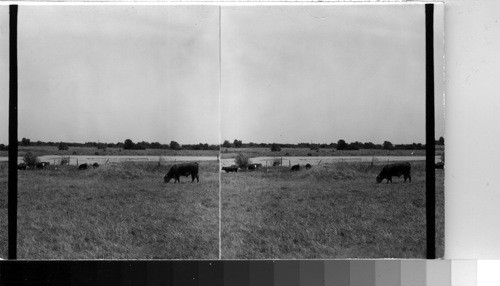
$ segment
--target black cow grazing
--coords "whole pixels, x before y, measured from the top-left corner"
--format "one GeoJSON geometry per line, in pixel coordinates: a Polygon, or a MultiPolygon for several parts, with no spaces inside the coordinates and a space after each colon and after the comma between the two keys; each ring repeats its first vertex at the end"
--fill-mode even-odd
{"type": "Polygon", "coordinates": [[[23,163],[21,163],[17,165],[17,169],[20,170],[26,170],[27,166],[27,164],[23,163]]]}
{"type": "Polygon", "coordinates": [[[305,168],[308,169],[312,168],[311,163],[310,165],[309,163],[305,165],[305,168]]]}
{"type": "Polygon", "coordinates": [[[259,168],[262,167],[262,164],[258,163],[259,164],[251,164],[248,166],[248,170],[254,170],[259,168]]]}
{"type": "Polygon", "coordinates": [[[41,165],[42,163],[44,167],[51,165],[50,164],[50,162],[41,162],[41,165]]]}
{"type": "Polygon", "coordinates": [[[438,169],[444,169],[444,162],[439,162],[435,164],[435,168],[438,169]]]}
{"type": "Polygon", "coordinates": [[[180,176],[187,176],[191,175],[192,181],[193,183],[195,178],[197,179],[197,182],[199,182],[199,177],[198,175],[199,167],[198,163],[194,162],[196,163],[186,163],[173,165],[168,172],[164,177],[164,182],[167,183],[173,178],[174,178],[174,183],[179,182],[180,184],[180,176]]]}
{"type": "Polygon", "coordinates": [[[99,166],[100,165],[96,162],[92,165],[94,169],[95,168],[98,168],[99,166]]]}
{"type": "Polygon", "coordinates": [[[392,177],[395,176],[399,177],[403,174],[405,183],[408,178],[410,183],[411,183],[411,164],[408,162],[403,162],[401,163],[397,163],[389,164],[385,165],[380,173],[376,178],[377,183],[381,183],[384,179],[387,179],[387,183],[391,182],[392,184],[392,177]]]}
{"type": "Polygon", "coordinates": [[[43,162],[40,162],[35,165],[36,169],[43,169],[45,165],[43,162]]]}
{"type": "Polygon", "coordinates": [[[237,172],[238,170],[238,166],[234,165],[227,167],[222,167],[222,170],[226,172],[226,173],[233,172],[237,172]]]}
{"type": "Polygon", "coordinates": [[[291,171],[299,171],[300,169],[300,165],[296,164],[298,165],[294,165],[291,167],[291,171]]]}
{"type": "Polygon", "coordinates": [[[88,169],[88,164],[86,163],[79,165],[78,169],[80,170],[84,170],[88,169]]]}

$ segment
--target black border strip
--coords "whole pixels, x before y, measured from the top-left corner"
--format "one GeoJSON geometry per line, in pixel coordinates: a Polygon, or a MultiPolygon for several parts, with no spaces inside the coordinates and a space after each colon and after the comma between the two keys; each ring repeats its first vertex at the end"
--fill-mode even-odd
{"type": "Polygon", "coordinates": [[[435,211],[436,205],[435,192],[435,122],[434,89],[434,55],[433,36],[434,38],[433,28],[434,4],[425,4],[426,48],[426,215],[427,251],[427,259],[435,259],[436,255],[435,242],[436,242],[435,219],[435,211]]]}
{"type": "Polygon", "coordinates": [[[8,259],[17,259],[17,207],[18,203],[17,198],[17,166],[18,144],[17,140],[18,134],[18,74],[17,51],[17,27],[18,5],[9,5],[9,19],[10,17],[9,28],[9,154],[8,177],[8,259]]]}

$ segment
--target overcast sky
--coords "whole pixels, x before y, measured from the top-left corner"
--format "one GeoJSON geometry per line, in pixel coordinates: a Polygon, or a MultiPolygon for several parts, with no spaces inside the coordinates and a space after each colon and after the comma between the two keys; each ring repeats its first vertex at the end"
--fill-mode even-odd
{"type": "MultiPolygon", "coordinates": [[[[26,137],[32,140],[81,142],[94,141],[106,142],[145,141],[216,144],[219,139],[219,113],[221,122],[221,139],[279,143],[356,141],[380,143],[386,140],[396,143],[425,142],[425,26],[423,5],[370,5],[222,7],[221,37],[219,42],[219,6],[89,6],[19,6],[19,138],[26,137]],[[219,69],[219,46],[221,50],[221,65],[219,69]]],[[[0,94],[0,143],[8,142],[8,7],[0,6],[0,86],[4,87],[0,94]]],[[[442,96],[443,85],[437,79],[436,98],[436,139],[444,134],[442,96]]],[[[436,19],[436,65],[439,76],[442,65],[442,9],[438,8],[436,19]]]]}
{"type": "Polygon", "coordinates": [[[219,7],[202,6],[20,6],[19,14],[19,138],[26,137],[32,140],[83,142],[91,141],[110,142],[122,142],[128,138],[134,141],[156,141],[167,143],[173,140],[183,143],[208,143],[217,144],[219,135],[219,7]]]}
{"type": "MultiPolygon", "coordinates": [[[[222,139],[262,142],[296,143],[301,142],[311,142],[328,143],[340,140],[382,143],[385,139],[395,143],[425,142],[425,21],[423,5],[338,5],[334,6],[242,7],[222,7],[222,94],[221,98],[222,130],[222,139]]],[[[436,130],[437,138],[443,135],[444,121],[439,119],[436,130]]],[[[437,111],[438,116],[443,116],[442,97],[435,101],[442,107],[437,111]]]]}

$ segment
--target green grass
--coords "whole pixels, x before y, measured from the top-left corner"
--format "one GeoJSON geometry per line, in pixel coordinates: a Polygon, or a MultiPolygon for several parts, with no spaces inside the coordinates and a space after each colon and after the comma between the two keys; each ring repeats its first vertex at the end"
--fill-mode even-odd
{"type": "MultiPolygon", "coordinates": [[[[276,167],[263,168],[256,172],[222,173],[222,259],[266,259],[349,258],[380,258],[384,257],[407,258],[425,258],[426,253],[425,220],[425,167],[423,162],[413,162],[412,167],[412,184],[402,184],[403,178],[393,178],[393,184],[375,184],[375,178],[381,169],[381,165],[372,166],[368,163],[340,163],[315,166],[310,170],[303,169],[298,172],[290,172],[288,168],[276,167]]],[[[437,233],[437,256],[442,257],[444,253],[444,176],[442,170],[437,170],[437,211],[436,215],[437,233]]]]}
{"type": "MultiPolygon", "coordinates": [[[[55,166],[42,170],[18,171],[19,196],[18,215],[18,259],[216,259],[218,255],[218,188],[218,166],[216,162],[200,163],[200,183],[191,183],[191,178],[181,177],[181,184],[165,184],[162,177],[168,170],[169,166],[160,166],[156,163],[127,163],[103,165],[98,168],[81,171],[74,166],[55,166]]],[[[6,188],[4,177],[5,170],[0,177],[2,196],[0,201],[1,227],[6,230],[6,188]]],[[[0,257],[6,256],[6,243],[0,243],[0,257]]],[[[0,240],[6,242],[6,232],[1,231],[0,240]]]]}

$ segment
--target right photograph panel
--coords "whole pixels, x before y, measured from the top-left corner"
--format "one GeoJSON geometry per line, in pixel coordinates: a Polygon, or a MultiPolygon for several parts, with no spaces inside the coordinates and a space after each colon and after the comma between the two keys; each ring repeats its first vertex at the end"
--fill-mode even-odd
{"type": "MultiPolygon", "coordinates": [[[[349,5],[252,6],[221,6],[221,259],[321,259],[344,258],[426,258],[426,109],[425,14],[423,4],[389,5],[349,5]]],[[[444,142],[442,6],[436,6],[434,17],[436,105],[435,133],[436,201],[436,257],[444,256],[444,142]]]]}

